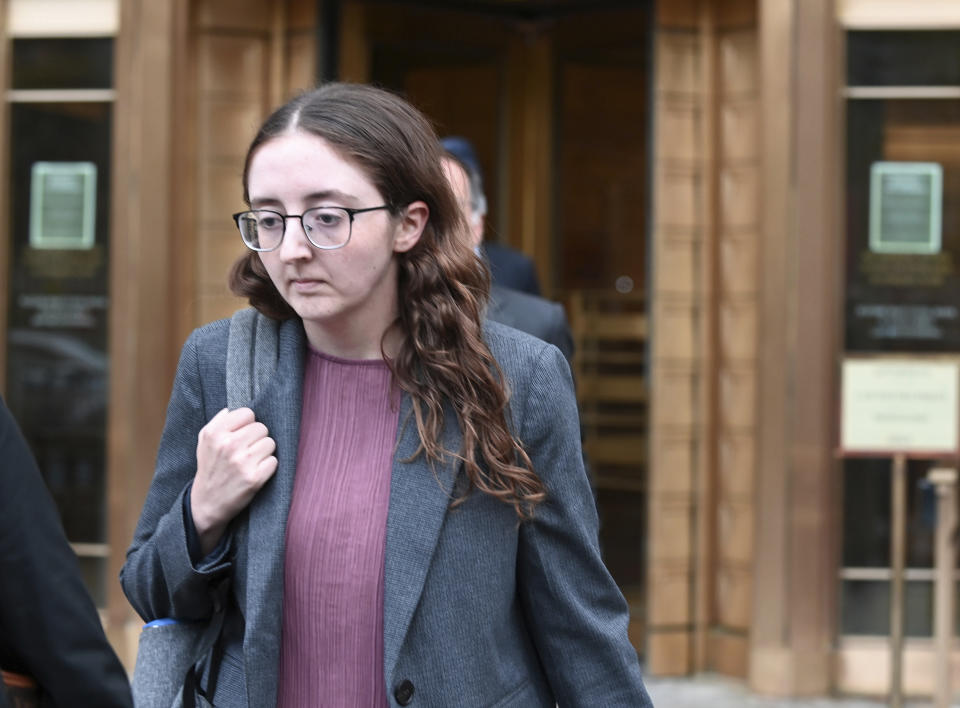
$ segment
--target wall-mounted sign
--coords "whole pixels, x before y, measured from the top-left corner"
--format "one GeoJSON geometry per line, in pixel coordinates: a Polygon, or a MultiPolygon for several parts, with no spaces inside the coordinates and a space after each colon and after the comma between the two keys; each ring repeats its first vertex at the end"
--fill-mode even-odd
{"type": "Polygon", "coordinates": [[[841,448],[842,454],[882,456],[890,456],[901,453],[922,456],[944,456],[957,454],[960,448],[960,361],[954,360],[899,357],[847,358],[842,365],[841,448]]]}
{"type": "Polygon", "coordinates": [[[941,250],[942,212],[942,167],[936,163],[898,162],[876,162],[871,165],[869,240],[870,250],[877,253],[900,254],[936,254],[941,250]]]}
{"type": "Polygon", "coordinates": [[[30,225],[30,247],[36,249],[91,249],[94,245],[95,237],[96,183],[97,172],[96,165],[91,162],[35,162],[31,169],[30,225]]]}

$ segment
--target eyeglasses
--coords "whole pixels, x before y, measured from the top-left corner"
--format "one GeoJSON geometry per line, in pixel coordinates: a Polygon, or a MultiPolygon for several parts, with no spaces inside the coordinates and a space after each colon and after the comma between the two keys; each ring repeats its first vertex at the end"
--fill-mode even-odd
{"type": "Polygon", "coordinates": [[[253,251],[266,252],[274,250],[280,246],[286,230],[286,221],[291,218],[299,219],[309,242],[318,249],[329,250],[341,248],[348,243],[352,234],[352,224],[356,214],[391,208],[387,205],[357,209],[342,207],[325,206],[308,209],[299,215],[291,214],[287,216],[272,210],[261,209],[241,212],[233,215],[233,219],[237,225],[245,245],[253,251]]]}

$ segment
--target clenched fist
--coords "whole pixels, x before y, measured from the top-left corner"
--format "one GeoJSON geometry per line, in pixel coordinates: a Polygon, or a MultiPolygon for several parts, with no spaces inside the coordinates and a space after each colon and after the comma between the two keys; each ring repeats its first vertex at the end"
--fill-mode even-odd
{"type": "Polygon", "coordinates": [[[265,425],[257,421],[251,408],[240,408],[232,411],[223,408],[199,431],[197,448],[197,467],[190,498],[192,517],[205,555],[215,548],[229,521],[248,505],[257,492],[276,471],[278,461],[274,455],[276,446],[265,425]]]}

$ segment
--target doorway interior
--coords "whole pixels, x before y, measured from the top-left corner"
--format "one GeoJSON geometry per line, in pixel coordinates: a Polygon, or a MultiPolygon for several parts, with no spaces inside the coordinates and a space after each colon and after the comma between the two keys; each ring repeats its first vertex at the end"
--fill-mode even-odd
{"type": "Polygon", "coordinates": [[[488,203],[486,239],[511,245],[534,258],[544,296],[565,304],[576,346],[574,369],[583,424],[583,440],[601,519],[601,542],[605,560],[631,606],[631,638],[642,655],[644,642],[647,491],[647,314],[651,59],[650,2],[532,1],[483,0],[470,2],[343,2],[340,8],[338,74],[341,79],[376,83],[404,94],[433,120],[440,135],[462,135],[473,143],[483,171],[488,203]]]}

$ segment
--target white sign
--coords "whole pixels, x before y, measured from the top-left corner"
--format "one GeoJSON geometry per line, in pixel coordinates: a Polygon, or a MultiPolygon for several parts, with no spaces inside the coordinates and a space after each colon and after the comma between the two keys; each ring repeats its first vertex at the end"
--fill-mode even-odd
{"type": "Polygon", "coordinates": [[[841,428],[841,449],[844,454],[873,454],[885,456],[895,454],[952,455],[959,450],[958,417],[960,413],[960,362],[944,360],[929,360],[886,357],[846,359],[843,363],[842,375],[841,428]]]}

